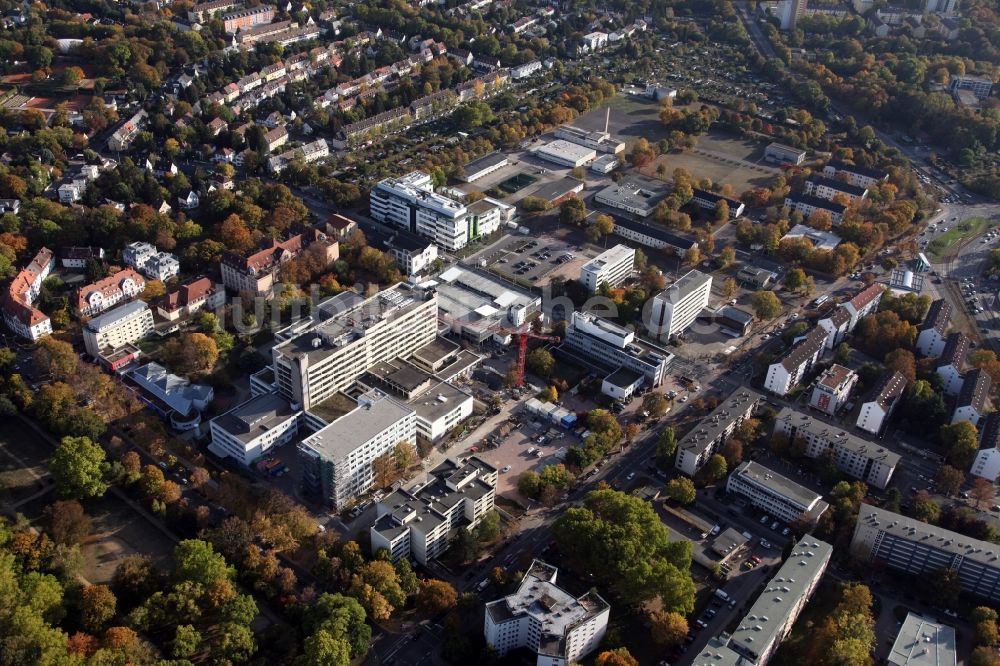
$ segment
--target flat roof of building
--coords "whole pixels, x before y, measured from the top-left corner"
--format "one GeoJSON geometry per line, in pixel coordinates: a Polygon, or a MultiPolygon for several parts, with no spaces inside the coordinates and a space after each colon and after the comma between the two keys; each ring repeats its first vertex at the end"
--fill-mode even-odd
{"type": "Polygon", "coordinates": [[[149,310],[148,304],[141,300],[136,300],[117,307],[88,321],[86,325],[88,329],[94,332],[98,332],[140,312],[145,310],[149,310]]]}
{"type": "Polygon", "coordinates": [[[660,293],[657,298],[661,299],[673,304],[680,303],[692,294],[699,290],[703,289],[706,285],[711,283],[711,276],[694,269],[692,269],[679,278],[660,293]]]}
{"type": "Polygon", "coordinates": [[[807,226],[803,224],[797,224],[787,232],[784,238],[794,238],[803,237],[813,242],[815,249],[833,250],[842,242],[842,238],[836,234],[826,231],[821,231],[807,226]]]}
{"type": "Polygon", "coordinates": [[[960,556],[964,559],[973,560],[996,570],[1000,567],[1000,545],[972,538],[939,526],[933,525],[864,503],[860,507],[856,527],[856,532],[861,529],[876,528],[896,537],[960,556]]]}
{"type": "Polygon", "coordinates": [[[338,460],[349,454],[360,446],[413,412],[413,410],[382,391],[374,390],[365,394],[355,409],[330,423],[325,427],[303,440],[302,445],[314,451],[329,460],[338,460]]]}
{"type": "Polygon", "coordinates": [[[662,182],[645,179],[630,178],[616,183],[612,183],[598,192],[601,202],[611,206],[638,208],[651,211],[663,200],[668,196],[669,190],[662,182]]]}
{"type": "Polygon", "coordinates": [[[213,423],[240,441],[248,443],[291,418],[295,418],[297,412],[291,406],[288,401],[276,394],[264,394],[249,399],[222,415],[213,419],[213,423]]]}
{"type": "Polygon", "coordinates": [[[476,174],[481,172],[507,163],[508,157],[504,154],[500,152],[494,152],[474,160],[465,165],[464,170],[465,174],[476,174]]]}
{"type": "Polygon", "coordinates": [[[635,233],[645,235],[678,249],[684,251],[696,245],[695,241],[691,240],[670,232],[660,227],[641,223],[618,216],[613,216],[615,226],[630,230],[635,233]]]}
{"type": "Polygon", "coordinates": [[[585,185],[584,182],[570,177],[563,177],[563,178],[543,184],[533,191],[530,195],[544,199],[551,202],[568,194],[582,191],[585,185]]]}
{"type": "Polygon", "coordinates": [[[823,505],[824,511],[827,503],[822,500],[821,495],[762,465],[753,461],[745,461],[732,472],[766,489],[770,492],[786,499],[803,508],[803,512],[807,511],[816,515],[821,515],[822,511],[816,514],[813,510],[823,505]]]}
{"type": "Polygon", "coordinates": [[[556,139],[535,149],[535,154],[548,155],[563,160],[575,162],[596,158],[596,150],[566,140],[556,139]]]}
{"type": "Polygon", "coordinates": [[[615,386],[624,388],[632,386],[641,379],[644,378],[642,374],[634,371],[627,368],[621,367],[603,379],[607,382],[615,386]]]}
{"type": "Polygon", "coordinates": [[[807,533],[795,546],[787,559],[759,596],[730,638],[729,645],[737,652],[745,650],[757,654],[777,639],[786,626],[789,616],[799,610],[802,597],[808,593],[816,577],[822,573],[832,554],[832,546],[807,533]]]}
{"type": "Polygon", "coordinates": [[[600,272],[605,266],[616,264],[621,261],[624,261],[635,256],[635,250],[625,245],[618,244],[600,254],[586,263],[581,269],[581,271],[588,272],[600,272]]]}
{"type": "Polygon", "coordinates": [[[472,396],[461,389],[447,382],[439,382],[416,397],[408,401],[406,405],[415,411],[418,417],[424,420],[433,422],[451,412],[459,405],[466,401],[471,400],[472,396]]]}
{"type": "Polygon", "coordinates": [[[875,442],[869,441],[808,415],[785,406],[779,413],[776,419],[790,423],[795,429],[807,432],[826,441],[832,442],[855,453],[894,467],[900,462],[900,456],[875,442]]]}
{"type": "Polygon", "coordinates": [[[957,662],[956,632],[953,627],[939,623],[911,612],[909,612],[901,627],[886,662],[892,666],[954,666],[957,662]]]}
{"type": "Polygon", "coordinates": [[[426,284],[433,284],[437,292],[439,312],[448,319],[458,321],[479,329],[488,329],[505,324],[508,320],[508,308],[524,308],[528,313],[540,307],[540,298],[528,293],[513,285],[476,270],[455,264],[426,284]]]}
{"type": "Polygon", "coordinates": [[[696,426],[682,438],[678,444],[678,449],[692,450],[703,449],[713,442],[736,420],[742,417],[751,406],[759,403],[762,398],[761,394],[748,387],[740,386],[719,403],[717,407],[696,426]]]}

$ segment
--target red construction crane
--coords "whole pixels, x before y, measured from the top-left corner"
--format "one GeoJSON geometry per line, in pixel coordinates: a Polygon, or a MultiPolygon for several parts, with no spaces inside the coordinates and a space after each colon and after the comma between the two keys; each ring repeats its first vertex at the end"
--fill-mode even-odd
{"type": "MultiPolygon", "coordinates": [[[[536,333],[530,329],[530,324],[526,324],[517,329],[502,328],[495,330],[496,333],[513,335],[517,337],[518,351],[516,370],[517,374],[516,387],[522,387],[524,382],[527,347],[529,338],[559,343],[560,337],[536,333]]],[[[468,322],[454,319],[440,315],[436,318],[447,323],[476,328],[475,322],[468,322]]]]}

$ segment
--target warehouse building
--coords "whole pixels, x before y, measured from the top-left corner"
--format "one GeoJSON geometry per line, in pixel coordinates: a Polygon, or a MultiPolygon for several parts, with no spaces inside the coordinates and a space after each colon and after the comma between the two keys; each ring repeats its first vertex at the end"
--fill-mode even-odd
{"type": "Polygon", "coordinates": [[[472,161],[465,165],[463,171],[465,176],[459,177],[461,181],[470,183],[475,181],[508,165],[509,163],[507,156],[499,152],[494,152],[472,161]]]}
{"type": "Polygon", "coordinates": [[[633,179],[617,183],[613,183],[599,191],[594,197],[597,202],[607,206],[628,212],[640,217],[648,217],[655,211],[658,204],[666,198],[668,193],[667,189],[648,179],[638,180],[633,179]]]}
{"type": "Polygon", "coordinates": [[[556,140],[535,149],[534,154],[541,159],[563,167],[573,168],[585,165],[597,158],[596,150],[563,140],[556,140]]]}

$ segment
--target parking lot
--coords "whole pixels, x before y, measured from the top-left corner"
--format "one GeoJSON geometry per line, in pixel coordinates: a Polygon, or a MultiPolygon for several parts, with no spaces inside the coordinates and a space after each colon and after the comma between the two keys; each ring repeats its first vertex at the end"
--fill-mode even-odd
{"type": "MultiPolygon", "coordinates": [[[[529,470],[538,471],[548,465],[561,462],[567,448],[579,442],[572,432],[548,423],[543,423],[537,420],[527,420],[519,427],[515,428],[492,448],[485,442],[476,446],[478,454],[501,471],[498,482],[497,494],[518,501],[524,502],[517,494],[517,480],[521,473],[529,470]]],[[[528,418],[525,413],[521,418],[528,418]]]]}
{"type": "Polygon", "coordinates": [[[579,266],[597,254],[595,250],[582,250],[576,246],[550,238],[537,238],[518,236],[508,236],[474,257],[474,261],[510,280],[524,282],[540,286],[558,272],[568,277],[579,277],[579,266]]]}

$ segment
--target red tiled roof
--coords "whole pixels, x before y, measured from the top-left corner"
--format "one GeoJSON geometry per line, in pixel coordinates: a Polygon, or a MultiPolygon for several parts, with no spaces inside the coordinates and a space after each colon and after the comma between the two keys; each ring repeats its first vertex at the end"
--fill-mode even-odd
{"type": "Polygon", "coordinates": [[[108,299],[113,298],[121,289],[122,282],[126,279],[131,279],[138,285],[144,287],[146,282],[144,277],[133,269],[127,268],[96,282],[80,288],[78,292],[78,302],[77,307],[78,311],[84,311],[89,305],[89,297],[96,292],[100,292],[108,299]]]}
{"type": "Polygon", "coordinates": [[[883,288],[878,283],[871,285],[853,297],[849,302],[856,310],[860,310],[863,308],[876,298],[883,292],[883,288]]]}
{"type": "Polygon", "coordinates": [[[181,286],[177,291],[172,292],[166,296],[161,306],[163,309],[171,312],[187,306],[194,301],[200,300],[206,298],[214,292],[216,288],[215,284],[210,279],[206,277],[181,286]]]}

